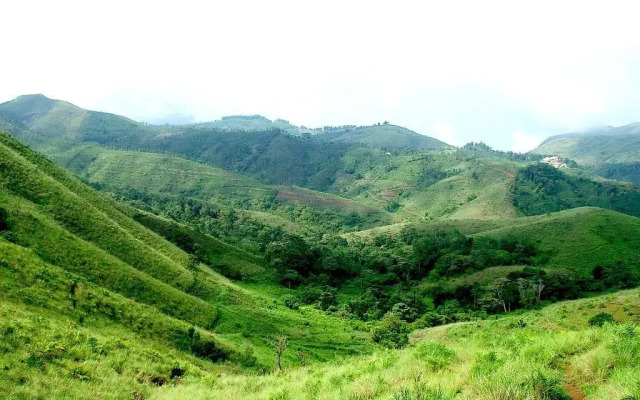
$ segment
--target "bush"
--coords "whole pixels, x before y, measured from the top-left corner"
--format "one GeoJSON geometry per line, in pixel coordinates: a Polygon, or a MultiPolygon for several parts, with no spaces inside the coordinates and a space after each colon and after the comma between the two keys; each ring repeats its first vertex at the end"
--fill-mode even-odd
{"type": "Polygon", "coordinates": [[[595,326],[602,327],[604,324],[609,323],[616,323],[616,321],[611,314],[602,312],[590,318],[588,322],[589,326],[595,326]]]}
{"type": "Polygon", "coordinates": [[[337,296],[332,292],[330,291],[326,291],[322,292],[318,301],[318,306],[321,310],[326,311],[333,307],[337,306],[338,302],[337,296]]]}
{"type": "Polygon", "coordinates": [[[299,304],[298,299],[294,296],[288,296],[284,298],[284,303],[287,308],[294,310],[298,310],[299,308],[299,304]]]}
{"type": "Polygon", "coordinates": [[[248,345],[240,355],[240,360],[243,366],[248,367],[252,367],[256,365],[257,361],[257,359],[254,354],[254,348],[248,345]]]}
{"type": "Polygon", "coordinates": [[[430,370],[438,370],[443,368],[450,364],[455,357],[455,352],[443,345],[438,343],[422,343],[417,348],[414,355],[423,362],[430,370]]]}
{"type": "Polygon", "coordinates": [[[223,350],[217,347],[213,341],[201,339],[199,332],[193,327],[188,329],[187,335],[190,340],[190,349],[192,353],[198,357],[210,360],[214,362],[222,361],[228,359],[229,355],[223,350]]]}
{"type": "Polygon", "coordinates": [[[397,349],[405,347],[408,343],[408,334],[409,330],[406,322],[402,321],[398,316],[392,313],[386,313],[380,324],[373,330],[373,340],[377,343],[389,348],[397,349]]]}

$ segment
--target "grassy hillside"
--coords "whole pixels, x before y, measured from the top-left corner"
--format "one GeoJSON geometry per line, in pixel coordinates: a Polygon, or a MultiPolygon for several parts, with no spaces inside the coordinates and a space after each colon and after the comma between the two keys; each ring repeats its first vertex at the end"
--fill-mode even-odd
{"type": "Polygon", "coordinates": [[[329,366],[294,369],[281,374],[252,378],[224,375],[213,390],[197,382],[159,390],[158,398],[169,399],[210,395],[231,399],[331,399],[335,398],[374,399],[581,399],[635,398],[640,395],[640,383],[637,378],[640,350],[637,339],[640,332],[632,322],[639,323],[638,291],[630,291],[611,296],[558,304],[543,310],[493,321],[462,323],[414,332],[411,346],[407,350],[382,352],[329,366]],[[614,318],[627,324],[589,327],[587,320],[601,312],[613,312],[614,318]]]}
{"type": "MultiPolygon", "coordinates": [[[[111,318],[99,314],[86,316],[84,323],[78,323],[68,298],[47,298],[47,303],[25,304],[2,298],[0,305],[1,363],[6,366],[0,373],[0,395],[6,399],[63,397],[70,398],[85,398],[89,395],[106,399],[136,398],[143,399],[221,398],[236,399],[331,399],[335,398],[400,399],[557,399],[586,398],[591,399],[632,398],[640,396],[638,330],[636,323],[640,322],[639,291],[633,290],[590,299],[555,304],[544,309],[492,320],[461,323],[415,331],[408,349],[379,351],[372,355],[350,357],[334,363],[301,366],[291,358],[286,359],[283,372],[264,375],[244,374],[230,367],[212,370],[207,361],[186,354],[167,343],[168,338],[150,337],[136,329],[126,330],[111,318]],[[619,325],[589,326],[590,319],[602,312],[611,314],[619,325]]],[[[83,296],[111,304],[127,303],[117,296],[106,297],[88,285],[83,288],[83,296]]],[[[30,286],[28,296],[47,290],[45,286],[30,286]]],[[[174,321],[173,331],[187,328],[174,321]]],[[[135,317],[137,310],[129,308],[127,314],[135,317]]],[[[284,353],[289,356],[296,351],[293,347],[284,353]]],[[[0,242],[1,250],[12,246],[0,242]]],[[[169,328],[158,322],[156,328],[169,328]]],[[[184,346],[189,346],[186,333],[184,346]]]]}
{"type": "Polygon", "coordinates": [[[568,158],[583,164],[623,163],[640,162],[640,124],[636,123],[620,127],[608,127],[580,133],[572,133],[550,137],[532,152],[547,155],[555,155],[568,158]]]}
{"type": "MultiPolygon", "coordinates": [[[[337,196],[300,188],[280,186],[268,186],[248,177],[198,162],[171,155],[108,149],[95,145],[67,146],[63,144],[55,148],[51,144],[47,149],[57,164],[78,175],[86,182],[103,190],[139,200],[154,201],[148,196],[174,196],[194,199],[223,206],[271,214],[273,218],[257,218],[271,226],[274,218],[284,220],[290,223],[302,223],[304,227],[334,231],[360,229],[389,222],[389,218],[381,207],[366,206],[337,196]]],[[[281,226],[277,222],[272,226],[281,226]]],[[[249,219],[254,214],[248,213],[249,219]]]]}
{"type": "Polygon", "coordinates": [[[534,244],[548,256],[544,267],[551,269],[559,268],[589,273],[596,265],[621,262],[638,266],[637,247],[640,242],[640,219],[613,211],[590,207],[583,207],[544,215],[525,217],[497,219],[452,219],[376,228],[344,235],[348,240],[363,241],[373,241],[378,236],[389,236],[398,239],[404,231],[415,231],[419,234],[432,234],[436,232],[456,230],[472,237],[486,237],[496,239],[510,236],[520,238],[534,244]]]}
{"type": "Polygon", "coordinates": [[[640,242],[640,219],[626,215],[606,210],[594,208],[578,208],[542,216],[522,218],[503,222],[503,227],[476,233],[481,236],[499,237],[503,235],[511,235],[528,239],[537,245],[550,256],[545,268],[565,268],[590,273],[595,266],[609,263],[614,264],[618,262],[626,263],[638,266],[637,249],[640,242]]]}
{"type": "MultiPolygon", "coordinates": [[[[130,210],[85,186],[72,176],[4,134],[0,134],[0,183],[3,189],[0,194],[1,230],[6,249],[2,259],[2,267],[20,274],[11,279],[3,273],[3,293],[14,293],[8,300],[19,301],[30,283],[44,289],[34,290],[27,303],[47,303],[47,297],[74,296],[78,284],[102,290],[106,296],[118,296],[137,307],[155,310],[167,320],[175,318],[184,326],[197,326],[213,340],[207,348],[209,353],[221,352],[221,358],[228,358],[246,348],[253,348],[260,366],[270,358],[269,339],[281,331],[286,332],[292,343],[308,352],[310,359],[330,359],[342,354],[366,350],[366,345],[354,338],[367,336],[353,332],[335,319],[322,313],[295,311],[287,308],[269,295],[239,287],[197,260],[204,261],[215,269],[225,268],[249,274],[265,273],[259,259],[233,247],[174,223],[143,214],[131,216],[130,210]],[[187,252],[173,245],[163,237],[182,245],[187,252]],[[43,274],[31,266],[42,265],[43,274]],[[52,280],[58,283],[47,286],[52,280]]],[[[109,305],[105,311],[115,321],[124,323],[117,305],[109,305]]],[[[153,327],[149,316],[140,329],[157,335],[169,334],[153,327]]]]}

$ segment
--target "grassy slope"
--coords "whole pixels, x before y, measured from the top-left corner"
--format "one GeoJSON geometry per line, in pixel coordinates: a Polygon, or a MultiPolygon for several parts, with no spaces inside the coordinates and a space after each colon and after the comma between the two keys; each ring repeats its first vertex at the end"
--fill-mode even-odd
{"type": "Polygon", "coordinates": [[[637,263],[638,249],[640,242],[640,219],[608,210],[584,207],[555,213],[545,216],[521,218],[512,221],[504,227],[479,233],[482,235],[496,237],[504,235],[515,235],[529,240],[538,245],[541,250],[549,253],[551,257],[547,265],[548,268],[565,268],[589,272],[597,265],[619,261],[633,265],[637,263]]]}
{"type": "Polygon", "coordinates": [[[516,212],[511,202],[511,193],[514,173],[522,164],[499,158],[485,159],[467,159],[459,157],[456,152],[447,150],[440,152],[432,152],[425,155],[402,155],[393,157],[377,154],[372,151],[367,154],[356,154],[347,161],[347,165],[354,165],[354,174],[342,177],[334,186],[336,191],[342,195],[367,204],[383,206],[396,202],[400,205],[393,215],[397,222],[415,221],[423,219],[430,220],[443,218],[466,219],[495,219],[515,216],[516,212]]]}
{"type": "Polygon", "coordinates": [[[487,236],[495,238],[506,236],[515,236],[533,243],[550,256],[547,266],[550,269],[570,269],[589,273],[597,265],[620,261],[634,265],[638,262],[638,247],[640,243],[640,219],[613,211],[588,207],[583,207],[539,216],[498,219],[450,219],[412,224],[400,224],[357,232],[343,235],[348,239],[357,240],[370,240],[378,234],[396,235],[404,228],[413,227],[426,233],[442,230],[457,229],[467,235],[487,236]]]}
{"type": "MultiPolygon", "coordinates": [[[[456,324],[413,332],[411,345],[407,350],[378,352],[370,356],[357,356],[333,363],[300,368],[295,356],[301,342],[295,340],[285,354],[285,372],[263,376],[241,374],[231,363],[215,366],[179,350],[189,325],[87,282],[80,283],[77,309],[72,307],[68,284],[75,277],[58,267],[45,263],[31,251],[0,239],[0,264],[3,280],[0,296],[0,366],[0,396],[8,399],[85,398],[89,396],[105,399],[138,398],[161,399],[201,398],[250,399],[306,399],[363,398],[371,399],[406,398],[448,399],[452,398],[485,399],[561,399],[564,393],[585,394],[591,399],[609,399],[640,395],[640,352],[639,331],[629,327],[587,328],[587,319],[600,312],[610,312],[619,322],[640,321],[639,291],[635,290],[583,300],[554,304],[544,309],[493,320],[456,324]],[[173,368],[183,369],[183,377],[170,379],[173,368]]],[[[326,320],[322,331],[328,336],[336,334],[343,324],[326,320]]],[[[306,319],[312,321],[319,316],[307,309],[306,319]]],[[[221,346],[233,346],[227,341],[218,339],[221,346]]],[[[206,331],[201,331],[202,337],[211,337],[206,331]]]]}
{"type": "Polygon", "coordinates": [[[101,184],[110,188],[126,189],[133,188],[143,192],[186,195],[203,199],[223,199],[227,198],[245,201],[275,194],[275,190],[250,178],[204,164],[169,155],[107,149],[94,145],[84,145],[55,153],[53,160],[66,169],[78,175],[88,182],[101,184]]]}
{"type": "MultiPolygon", "coordinates": [[[[0,198],[0,206],[8,212],[13,241],[25,248],[29,248],[42,260],[83,280],[140,303],[152,306],[166,314],[205,328],[214,330],[239,349],[251,345],[256,347],[256,355],[264,362],[270,353],[268,339],[280,331],[286,332],[299,347],[308,349],[311,357],[317,359],[330,359],[342,354],[367,348],[352,338],[353,333],[338,321],[314,311],[296,312],[289,310],[270,296],[241,288],[202,265],[189,268],[189,255],[121,212],[118,205],[79,182],[73,177],[5,135],[0,135],[0,178],[3,188],[0,198]]],[[[223,262],[251,265],[251,257],[232,257],[234,249],[225,249],[223,262]]]]}
{"type": "MultiPolygon", "coordinates": [[[[369,225],[390,222],[385,212],[378,208],[360,204],[338,196],[296,187],[268,186],[248,177],[205,164],[170,155],[109,149],[94,145],[55,146],[49,142],[44,151],[53,155],[52,159],[59,165],[93,184],[100,184],[104,189],[120,192],[127,189],[135,189],[140,192],[178,195],[222,203],[255,211],[261,201],[277,198],[281,207],[300,205],[309,207],[308,212],[322,216],[325,220],[335,219],[337,223],[341,223],[352,214],[361,215],[360,221],[369,225]]],[[[267,210],[273,217],[263,219],[258,215],[258,219],[272,226],[281,226],[277,219],[290,223],[300,222],[301,216],[296,217],[281,210],[267,210]]]]}
{"type": "Polygon", "coordinates": [[[613,295],[552,305],[545,309],[490,321],[456,324],[414,332],[412,346],[405,350],[380,352],[370,356],[356,357],[335,364],[287,370],[283,373],[259,377],[224,374],[211,386],[201,378],[189,377],[180,385],[167,385],[151,393],[151,399],[207,398],[244,399],[456,399],[511,400],[584,398],[593,399],[632,398],[640,396],[640,354],[639,329],[633,325],[610,326],[595,328],[587,327],[587,319],[600,312],[611,312],[617,320],[640,322],[639,291],[633,290],[613,295]]]}

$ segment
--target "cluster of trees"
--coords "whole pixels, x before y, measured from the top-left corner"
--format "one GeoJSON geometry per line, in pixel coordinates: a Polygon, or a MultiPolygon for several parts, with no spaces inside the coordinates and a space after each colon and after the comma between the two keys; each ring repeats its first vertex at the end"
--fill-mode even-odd
{"type": "Polygon", "coordinates": [[[635,184],[640,184],[640,163],[636,162],[637,163],[609,163],[603,164],[597,167],[595,172],[600,175],[606,178],[631,182],[635,184]]]}
{"type": "Polygon", "coordinates": [[[500,157],[515,161],[529,162],[542,160],[543,156],[533,153],[520,153],[509,151],[500,151],[492,148],[483,142],[470,142],[460,147],[457,151],[459,156],[470,157],[477,157],[481,158],[490,157],[500,157]]]}
{"type": "Polygon", "coordinates": [[[522,270],[509,273],[506,277],[497,278],[483,285],[477,283],[452,287],[442,286],[434,286],[428,291],[437,307],[445,305],[449,302],[454,301],[461,307],[474,311],[497,312],[506,312],[519,308],[532,308],[540,304],[542,300],[557,301],[578,298],[589,292],[600,292],[612,289],[616,290],[634,287],[640,285],[640,276],[636,266],[619,262],[614,264],[607,264],[595,267],[590,274],[559,272],[548,273],[542,269],[531,267],[526,267],[522,270]]]}
{"type": "Polygon", "coordinates": [[[352,318],[375,323],[374,337],[377,341],[390,347],[403,346],[402,335],[407,326],[426,327],[453,322],[483,318],[492,313],[502,313],[521,308],[536,308],[543,302],[579,298],[587,292],[597,292],[640,285],[640,276],[634,266],[622,263],[598,266],[589,274],[562,272],[546,272],[542,267],[549,257],[524,239],[509,236],[500,238],[469,237],[455,230],[427,234],[406,228],[398,237],[378,236],[368,243],[357,242],[351,243],[340,237],[325,238],[312,243],[299,237],[285,235],[282,240],[267,245],[267,259],[276,270],[281,284],[295,289],[295,294],[285,299],[285,304],[292,308],[307,304],[352,318]],[[462,276],[493,266],[526,265],[523,269],[513,271],[505,275],[497,272],[496,278],[474,283],[453,285],[450,278],[462,276]]]}
{"type": "MultiPolygon", "coordinates": [[[[506,237],[499,239],[471,238],[455,230],[426,234],[413,230],[404,230],[398,238],[382,235],[378,236],[369,243],[358,242],[349,244],[345,239],[338,237],[325,238],[312,243],[300,237],[285,234],[282,240],[271,243],[267,246],[267,259],[277,272],[281,284],[291,288],[297,288],[296,295],[284,300],[288,307],[295,308],[302,304],[313,304],[322,310],[342,312],[352,317],[365,321],[379,320],[390,312],[405,322],[414,322],[430,308],[425,302],[426,296],[433,296],[440,307],[445,300],[456,300],[460,306],[477,303],[478,299],[470,301],[466,298],[456,299],[461,293],[420,292],[417,285],[425,279],[429,282],[441,282],[448,278],[472,273],[491,266],[519,264],[524,265],[537,265],[544,262],[545,258],[534,246],[518,238],[506,237]],[[360,294],[341,303],[339,294],[343,291],[360,294]]],[[[447,321],[450,317],[437,316],[436,320],[447,321]]],[[[521,291],[534,291],[533,287],[523,287],[521,291]]],[[[527,300],[533,303],[540,300],[539,293],[537,299],[527,300]]],[[[443,308],[445,314],[453,313],[443,308]]],[[[474,297],[465,292],[464,296],[474,297]]]]}
{"type": "Polygon", "coordinates": [[[532,244],[516,237],[506,237],[498,239],[469,237],[456,230],[438,232],[431,234],[423,234],[415,230],[406,230],[397,238],[382,235],[377,237],[370,243],[358,243],[348,244],[344,238],[334,237],[321,240],[312,244],[300,237],[292,235],[284,235],[283,239],[270,243],[267,247],[267,260],[274,266],[280,277],[282,283],[290,287],[295,287],[305,283],[319,283],[333,285],[344,285],[347,281],[360,286],[399,284],[409,285],[431,275],[432,278],[457,276],[484,269],[491,266],[521,264],[528,265],[544,263],[545,259],[532,244]]]}
{"type": "Polygon", "coordinates": [[[8,220],[8,215],[5,209],[1,208],[0,209],[0,232],[8,229],[8,225],[7,218],[8,220]]]}
{"type": "MultiPolygon", "coordinates": [[[[186,224],[205,234],[218,238],[228,243],[238,245],[250,251],[263,253],[268,243],[282,239],[284,233],[281,228],[269,226],[253,219],[249,218],[245,214],[237,212],[234,207],[200,200],[184,196],[152,194],[130,188],[125,190],[114,190],[119,200],[127,201],[137,208],[158,215],[165,216],[175,221],[186,224]]],[[[259,209],[265,209],[271,207],[269,197],[262,202],[253,205],[259,209]]],[[[181,241],[186,241],[190,239],[178,236],[179,242],[174,242],[181,247],[181,241]]],[[[93,186],[101,189],[98,184],[93,186]]]]}
{"type": "Polygon", "coordinates": [[[570,176],[548,164],[539,163],[528,166],[519,170],[515,178],[515,185],[513,203],[517,209],[526,215],[536,215],[584,206],[594,206],[613,210],[640,217],[640,190],[635,187],[626,187],[598,182],[583,178],[570,176]]]}

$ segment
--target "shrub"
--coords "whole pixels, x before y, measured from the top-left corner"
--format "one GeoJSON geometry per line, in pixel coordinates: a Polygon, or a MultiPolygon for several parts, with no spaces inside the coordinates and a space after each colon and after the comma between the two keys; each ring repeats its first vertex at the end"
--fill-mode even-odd
{"type": "Polygon", "coordinates": [[[438,370],[443,368],[450,364],[455,357],[455,352],[442,344],[429,342],[427,343],[423,343],[418,346],[415,352],[416,357],[426,364],[427,367],[432,370],[438,370]]]}
{"type": "Polygon", "coordinates": [[[318,301],[318,306],[321,310],[326,311],[330,309],[331,307],[335,307],[338,303],[338,301],[337,296],[333,293],[329,291],[326,291],[322,292],[318,301]]]}
{"type": "Polygon", "coordinates": [[[295,296],[286,296],[284,299],[284,303],[286,307],[293,310],[297,310],[299,309],[299,305],[298,300],[295,296]]]}
{"type": "Polygon", "coordinates": [[[254,348],[250,346],[247,346],[241,354],[240,356],[240,360],[243,366],[248,367],[252,367],[256,365],[257,361],[257,359],[254,354],[254,348]]]}
{"type": "Polygon", "coordinates": [[[588,322],[589,326],[596,326],[601,327],[606,323],[616,323],[616,321],[611,314],[602,312],[598,314],[597,314],[591,318],[590,318],[588,322]]]}
{"type": "Polygon", "coordinates": [[[406,322],[401,320],[398,316],[392,313],[386,313],[380,324],[373,330],[373,340],[377,343],[389,348],[393,348],[397,349],[405,347],[408,343],[408,334],[409,330],[406,322]]]}

